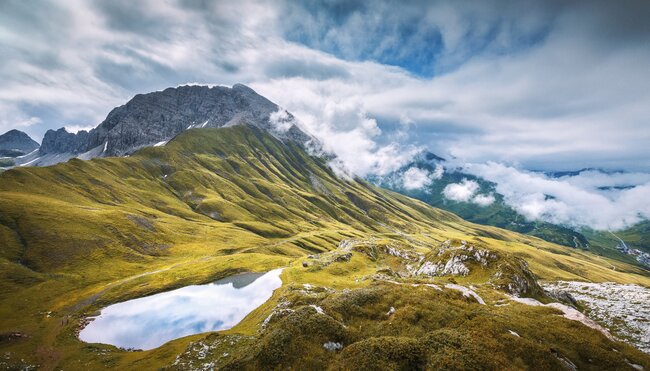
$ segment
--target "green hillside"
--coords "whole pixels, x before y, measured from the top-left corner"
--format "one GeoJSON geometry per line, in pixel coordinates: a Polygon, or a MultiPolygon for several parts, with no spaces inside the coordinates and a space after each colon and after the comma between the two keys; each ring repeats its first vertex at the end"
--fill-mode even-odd
{"type": "Polygon", "coordinates": [[[223,369],[285,368],[304,369],[427,369],[562,369],[568,359],[580,369],[620,369],[632,363],[650,367],[650,357],[628,345],[609,339],[600,332],[563,317],[558,309],[510,302],[509,294],[550,302],[536,280],[561,280],[636,283],[650,288],[650,274],[639,267],[499,228],[474,224],[417,200],[372,186],[363,180],[346,181],[335,176],[324,159],[310,157],[299,145],[283,143],[256,128],[240,126],[220,129],[187,130],[163,147],[144,148],[130,157],[72,161],[50,167],[10,169],[0,174],[0,325],[0,368],[23,368],[33,364],[45,369],[124,369],[199,368],[207,364],[223,369]],[[242,271],[260,272],[284,266],[283,285],[272,298],[229,331],[183,337],[150,351],[128,351],[108,345],[82,343],[76,337],[86,318],[108,304],[192,284],[206,283],[242,271]],[[426,267],[443,266],[450,262],[462,262],[463,273],[426,274],[426,267]],[[454,285],[470,286],[486,305],[454,289],[454,285]],[[344,344],[340,351],[330,352],[322,346],[329,341],[344,344]]]}
{"type": "Polygon", "coordinates": [[[623,239],[628,246],[645,252],[650,254],[650,221],[643,221],[623,230],[617,231],[613,234],[608,232],[596,231],[585,231],[585,234],[589,236],[589,240],[600,246],[607,247],[615,246],[619,244],[618,238],[623,239]]]}

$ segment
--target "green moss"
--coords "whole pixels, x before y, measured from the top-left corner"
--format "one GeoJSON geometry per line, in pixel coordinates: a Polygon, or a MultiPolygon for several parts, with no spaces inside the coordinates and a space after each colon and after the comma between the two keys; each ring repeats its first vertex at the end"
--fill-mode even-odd
{"type": "Polygon", "coordinates": [[[450,369],[454,370],[497,369],[563,369],[560,359],[568,359],[580,369],[606,369],[626,366],[626,360],[647,365],[648,357],[624,345],[610,343],[605,336],[596,331],[557,316],[556,311],[545,308],[517,305],[506,307],[485,306],[466,300],[449,290],[439,291],[431,288],[379,283],[365,288],[337,292],[316,287],[306,290],[285,290],[277,300],[285,304],[256,338],[252,338],[247,349],[232,360],[212,358],[223,369],[373,369],[450,369]],[[338,344],[328,350],[325,343],[338,344]]]}
{"type": "Polygon", "coordinates": [[[344,349],[339,360],[341,369],[370,370],[411,370],[424,369],[427,363],[424,345],[416,339],[403,337],[386,337],[385,336],[368,339],[357,342],[344,349]]]}

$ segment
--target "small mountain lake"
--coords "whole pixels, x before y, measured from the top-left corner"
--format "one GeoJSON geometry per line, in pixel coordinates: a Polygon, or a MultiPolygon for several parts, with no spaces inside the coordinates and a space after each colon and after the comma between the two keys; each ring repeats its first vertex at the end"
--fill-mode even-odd
{"type": "Polygon", "coordinates": [[[101,310],[100,315],[92,318],[86,327],[80,332],[79,337],[83,342],[111,344],[120,347],[147,350],[155,348],[171,340],[194,334],[228,329],[233,327],[252,311],[268,300],[272,295],[273,291],[283,285],[280,276],[282,269],[277,269],[264,273],[247,273],[235,275],[209,284],[188,286],[174,290],[111,305],[101,310]]]}

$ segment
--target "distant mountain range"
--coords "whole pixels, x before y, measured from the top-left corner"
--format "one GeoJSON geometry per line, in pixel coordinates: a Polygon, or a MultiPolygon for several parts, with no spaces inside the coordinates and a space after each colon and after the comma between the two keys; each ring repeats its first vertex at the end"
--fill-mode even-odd
{"type": "MultiPolygon", "coordinates": [[[[180,133],[192,128],[216,128],[244,124],[262,129],[282,141],[292,142],[302,146],[319,147],[318,141],[300,129],[293,115],[245,85],[237,84],[231,88],[220,86],[182,86],[145,94],[138,94],[125,104],[113,109],[102,123],[92,130],[70,133],[64,128],[47,131],[40,146],[24,133],[14,130],[0,136],[0,152],[13,158],[0,158],[0,167],[23,166],[45,166],[67,161],[73,158],[88,160],[93,158],[129,155],[142,147],[163,145],[180,133]]],[[[650,245],[643,234],[633,233],[644,228],[636,228],[620,234],[629,238],[627,249],[619,245],[619,241],[608,233],[579,229],[538,221],[528,221],[505,203],[502,196],[495,191],[495,184],[457,169],[442,170],[445,166],[445,159],[430,152],[421,152],[412,162],[385,176],[369,176],[368,180],[374,184],[422,200],[433,206],[453,212],[465,219],[478,223],[503,228],[541,238],[550,242],[581,249],[590,249],[598,253],[632,262],[636,261],[646,265],[650,265],[650,245]],[[495,198],[490,204],[479,205],[475,203],[454,201],[444,197],[443,192],[446,186],[466,180],[475,181],[479,185],[478,193],[495,198]],[[406,174],[415,168],[433,174],[440,171],[440,178],[421,187],[410,188],[402,182],[406,174]]],[[[578,171],[546,172],[551,177],[573,176],[585,171],[593,171],[597,169],[583,169],[578,171]]]]}
{"type": "Polygon", "coordinates": [[[26,155],[33,152],[39,148],[39,144],[28,136],[26,133],[14,129],[0,135],[0,169],[10,167],[16,165],[16,158],[26,155]]]}
{"type": "MultiPolygon", "coordinates": [[[[589,250],[599,254],[650,267],[650,222],[644,222],[615,234],[623,237],[621,241],[610,232],[564,226],[541,221],[530,221],[506,204],[502,195],[496,191],[496,184],[458,169],[445,167],[445,159],[429,152],[422,152],[411,162],[399,169],[384,176],[372,175],[367,179],[374,184],[426,202],[433,206],[453,212],[465,219],[476,223],[495,226],[541,238],[547,241],[570,247],[589,250]],[[476,194],[489,195],[491,201],[479,204],[475,202],[453,200],[444,196],[444,189],[451,184],[457,184],[465,181],[474,181],[478,186],[476,194]],[[427,174],[441,174],[438,178],[432,180],[421,187],[409,188],[405,181],[414,168],[420,170],[427,174]]],[[[574,176],[586,171],[601,171],[597,169],[588,168],[575,171],[552,172],[544,173],[552,177],[574,176]]]]}
{"type": "MultiPolygon", "coordinates": [[[[0,333],[1,369],[213,369],[236,370],[279,369],[453,369],[573,369],[650,367],[650,356],[642,352],[644,342],[622,337],[632,345],[617,340],[603,326],[589,319],[569,292],[542,286],[547,281],[577,281],[629,283],[650,287],[650,271],[634,265],[493,226],[471,223],[452,213],[359,179],[337,177],[326,156],[315,156],[304,143],[312,139],[296,126],[292,116],[242,85],[226,88],[184,87],[139,96],[113,111],[97,129],[80,133],[50,132],[31,165],[70,158],[56,165],[15,167],[0,173],[0,333]],[[207,284],[244,272],[264,272],[281,268],[281,285],[243,320],[221,319],[221,308],[206,305],[197,308],[215,316],[211,322],[231,321],[226,332],[195,325],[181,316],[174,323],[194,327],[191,333],[177,333],[171,341],[151,350],[133,351],[106,344],[82,342],[78,333],[107,306],[187,286],[207,284]],[[88,161],[70,157],[97,157],[88,161]]],[[[164,300],[154,305],[154,309],[176,315],[189,303],[180,296],[178,309],[164,300]]],[[[444,161],[431,153],[415,159],[435,173],[444,161]]],[[[485,220],[512,221],[496,200],[485,220]]],[[[146,316],[137,316],[136,321],[154,327],[162,325],[146,316]]],[[[598,295],[606,299],[621,296],[605,286],[598,295]]],[[[132,321],[120,319],[119,325],[127,335],[132,321]]],[[[224,305],[240,306],[238,298],[223,298],[224,305]]],[[[409,190],[421,181],[413,174],[409,190]]],[[[449,183],[459,177],[446,171],[449,183]]],[[[538,232],[543,228],[535,224],[529,232],[538,232]]]]}
{"type": "Polygon", "coordinates": [[[599,168],[595,168],[583,168],[578,170],[562,171],[535,171],[541,173],[542,173],[552,178],[557,178],[566,177],[577,176],[585,172],[598,172],[608,174],[620,173],[620,171],[615,171],[607,170],[599,168]]]}
{"type": "Polygon", "coordinates": [[[0,135],[0,157],[18,157],[29,153],[39,148],[39,144],[28,136],[26,133],[14,129],[0,135]]]}
{"type": "Polygon", "coordinates": [[[280,140],[292,141],[302,145],[314,139],[298,128],[295,117],[245,85],[237,84],[231,88],[220,86],[182,86],[161,91],[137,95],[124,105],[113,109],[102,123],[92,130],[69,133],[65,128],[47,131],[38,152],[15,161],[17,165],[44,166],[66,161],[72,158],[88,159],[100,157],[129,155],[141,147],[160,145],[168,141],[181,132],[194,128],[211,128],[226,127],[238,124],[247,124],[267,131],[280,140]]]}

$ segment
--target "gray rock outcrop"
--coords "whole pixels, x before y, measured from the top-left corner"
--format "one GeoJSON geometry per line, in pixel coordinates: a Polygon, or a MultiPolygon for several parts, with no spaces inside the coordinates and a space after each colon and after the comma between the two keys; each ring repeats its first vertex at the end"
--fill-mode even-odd
{"type": "Polygon", "coordinates": [[[46,133],[39,151],[41,155],[55,153],[71,153],[73,154],[86,152],[87,150],[89,133],[86,131],[80,131],[77,133],[69,133],[65,128],[61,128],[55,131],[50,130],[46,133]]]}
{"type": "Polygon", "coordinates": [[[76,134],[68,133],[63,129],[55,131],[51,130],[46,133],[40,154],[63,153],[82,154],[98,148],[101,156],[120,156],[129,154],[140,148],[167,141],[184,130],[195,128],[215,128],[240,124],[252,125],[267,131],[280,139],[303,144],[313,139],[296,126],[294,117],[247,86],[236,84],[231,88],[220,86],[183,86],[146,94],[139,94],[124,105],[113,109],[101,124],[89,132],[83,131],[76,134]]]}

